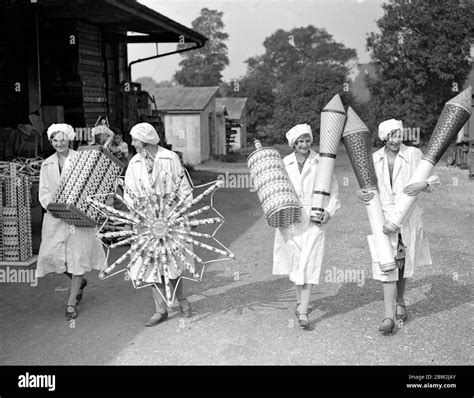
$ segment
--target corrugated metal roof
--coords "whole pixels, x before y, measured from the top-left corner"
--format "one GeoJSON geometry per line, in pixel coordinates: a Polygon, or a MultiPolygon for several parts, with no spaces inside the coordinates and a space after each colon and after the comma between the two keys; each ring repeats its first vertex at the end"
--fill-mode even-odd
{"type": "Polygon", "coordinates": [[[220,107],[225,106],[227,110],[229,118],[236,120],[240,119],[243,111],[246,104],[247,98],[227,97],[223,98],[216,98],[216,105],[220,107]]]}
{"type": "Polygon", "coordinates": [[[158,110],[169,111],[198,111],[203,110],[217,93],[219,89],[218,85],[210,87],[193,87],[171,88],[157,88],[155,92],[154,92],[156,103],[158,110]]]}

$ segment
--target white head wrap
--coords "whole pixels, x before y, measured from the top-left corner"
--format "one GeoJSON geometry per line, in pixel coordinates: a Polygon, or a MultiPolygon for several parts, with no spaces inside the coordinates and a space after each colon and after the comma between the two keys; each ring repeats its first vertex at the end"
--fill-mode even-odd
{"type": "Polygon", "coordinates": [[[313,137],[310,125],[306,124],[298,124],[292,128],[286,133],[286,137],[288,141],[289,146],[292,147],[299,137],[305,134],[309,134],[311,136],[311,140],[313,140],[313,137]]]}
{"type": "Polygon", "coordinates": [[[151,124],[143,122],[145,123],[140,123],[133,126],[129,134],[134,138],[144,143],[155,145],[159,143],[160,139],[154,127],[151,124]]]}
{"type": "Polygon", "coordinates": [[[392,119],[381,122],[378,127],[378,135],[381,141],[384,141],[388,139],[389,135],[393,130],[397,130],[400,129],[403,133],[403,125],[402,121],[394,119],[392,119]]]}
{"type": "Polygon", "coordinates": [[[105,125],[99,125],[97,126],[92,128],[91,133],[92,137],[93,137],[98,134],[106,134],[110,137],[112,137],[114,136],[114,132],[109,128],[105,125]]]}
{"type": "Polygon", "coordinates": [[[63,123],[59,123],[57,124],[53,124],[48,128],[47,133],[48,139],[51,139],[51,135],[56,132],[62,132],[68,140],[73,140],[76,135],[76,134],[72,126],[68,124],[63,123]]]}

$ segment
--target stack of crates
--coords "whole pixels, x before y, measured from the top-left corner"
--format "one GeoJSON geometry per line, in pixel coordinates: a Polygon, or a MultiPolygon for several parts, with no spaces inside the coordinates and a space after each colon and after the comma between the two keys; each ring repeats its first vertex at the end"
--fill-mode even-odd
{"type": "Polygon", "coordinates": [[[0,211],[1,215],[0,226],[0,262],[24,262],[28,260],[32,257],[32,235],[30,205],[30,183],[27,176],[18,173],[18,166],[13,163],[8,163],[0,177],[0,211]]]}

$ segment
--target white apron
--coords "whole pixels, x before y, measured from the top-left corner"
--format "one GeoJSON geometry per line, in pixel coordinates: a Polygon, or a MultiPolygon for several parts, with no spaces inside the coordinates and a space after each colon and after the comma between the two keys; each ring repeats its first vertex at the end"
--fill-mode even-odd
{"type": "MultiPolygon", "coordinates": [[[[291,182],[303,207],[301,222],[284,229],[276,229],[274,242],[273,275],[289,275],[289,279],[297,285],[310,284],[318,284],[324,252],[325,240],[325,225],[319,226],[310,220],[311,207],[315,206],[313,202],[315,197],[314,192],[315,179],[318,171],[318,165],[319,155],[311,149],[310,153],[305,163],[301,175],[299,171],[295,153],[286,156],[283,161],[291,182]]],[[[331,195],[327,210],[332,217],[340,206],[340,202],[337,198],[338,192],[338,182],[333,174],[331,189],[331,195]]]]}
{"type": "MultiPolygon", "coordinates": [[[[401,144],[400,149],[395,160],[391,185],[387,158],[384,147],[374,153],[373,157],[375,169],[378,181],[378,187],[380,194],[380,198],[385,219],[395,206],[414,171],[422,156],[422,152],[417,148],[408,146],[401,144]]],[[[406,253],[404,271],[404,278],[408,278],[413,276],[415,266],[426,265],[432,264],[428,241],[424,235],[422,220],[423,209],[419,203],[419,194],[417,200],[413,206],[412,210],[401,227],[400,230],[406,253]]],[[[372,263],[373,279],[386,282],[398,280],[398,268],[385,275],[381,274],[380,269],[377,263],[372,263]]],[[[390,234],[394,255],[395,256],[397,248],[398,234],[390,234]]],[[[435,181],[438,177],[430,178],[435,181]]]]}

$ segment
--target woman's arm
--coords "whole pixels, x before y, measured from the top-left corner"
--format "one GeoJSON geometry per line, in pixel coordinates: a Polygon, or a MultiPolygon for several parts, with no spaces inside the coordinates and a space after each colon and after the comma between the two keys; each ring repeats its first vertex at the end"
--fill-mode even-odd
{"type": "MultiPolygon", "coordinates": [[[[432,187],[440,184],[439,176],[435,175],[431,175],[427,180],[414,183],[407,185],[403,190],[404,193],[410,196],[418,195],[421,191],[432,192],[432,187]]],[[[422,153],[418,148],[414,153],[414,167],[412,167],[413,173],[422,158],[422,153]]]]}
{"type": "Polygon", "coordinates": [[[48,176],[48,168],[51,164],[42,166],[40,170],[39,191],[38,190],[39,200],[41,205],[45,210],[51,201],[53,194],[51,187],[51,183],[48,176]]]}
{"type": "Polygon", "coordinates": [[[192,189],[191,184],[188,178],[188,174],[182,165],[177,154],[176,157],[172,159],[171,170],[172,168],[172,180],[174,184],[182,170],[185,174],[181,182],[178,193],[179,198],[187,197],[186,203],[192,201],[192,189]]]}
{"type": "Polygon", "coordinates": [[[124,189],[124,198],[130,205],[133,204],[133,197],[130,196],[130,192],[133,196],[134,193],[137,197],[138,195],[138,186],[137,179],[134,172],[135,166],[135,164],[131,164],[127,169],[125,174],[124,183],[125,188],[124,189]]]}

